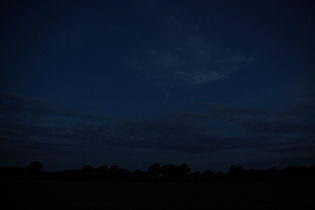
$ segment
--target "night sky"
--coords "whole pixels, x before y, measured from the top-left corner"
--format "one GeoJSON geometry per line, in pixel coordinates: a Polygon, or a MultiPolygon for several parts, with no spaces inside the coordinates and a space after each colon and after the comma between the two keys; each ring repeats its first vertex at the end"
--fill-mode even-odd
{"type": "Polygon", "coordinates": [[[133,171],[137,169],[145,170],[156,161],[162,165],[187,163],[193,171],[208,169],[225,172],[232,164],[254,169],[281,168],[293,165],[300,166],[315,166],[315,1],[268,0],[264,1],[190,0],[134,0],[22,1],[7,0],[0,2],[0,165],[23,167],[35,160],[44,163],[44,170],[50,171],[81,168],[86,164],[94,167],[115,165],[133,171]]]}

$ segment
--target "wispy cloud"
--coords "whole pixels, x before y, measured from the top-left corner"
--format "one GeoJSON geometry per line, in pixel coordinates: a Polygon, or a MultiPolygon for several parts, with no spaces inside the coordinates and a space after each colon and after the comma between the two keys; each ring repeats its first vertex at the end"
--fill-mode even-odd
{"type": "Polygon", "coordinates": [[[174,12],[170,12],[160,17],[159,21],[165,24],[160,24],[158,30],[163,31],[156,33],[160,36],[156,36],[152,43],[147,45],[143,52],[138,54],[131,58],[128,62],[134,68],[150,83],[158,86],[165,87],[180,85],[198,85],[217,80],[224,79],[240,69],[242,65],[253,62],[253,57],[248,56],[238,52],[234,52],[224,53],[226,46],[221,46],[213,47],[213,41],[201,35],[195,28],[196,23],[192,23],[189,17],[185,17],[174,12]],[[159,45],[154,43],[160,43],[159,45]]]}
{"type": "Polygon", "coordinates": [[[135,68],[139,70],[146,80],[153,84],[168,85],[178,85],[182,84],[187,85],[198,85],[221,79],[225,79],[233,73],[239,70],[244,63],[249,63],[251,59],[245,56],[233,55],[227,55],[226,57],[218,58],[213,55],[213,53],[207,52],[201,52],[203,47],[201,46],[188,46],[183,49],[183,51],[171,52],[167,49],[160,51],[149,52],[141,58],[140,57],[135,58],[132,62],[135,68]]]}

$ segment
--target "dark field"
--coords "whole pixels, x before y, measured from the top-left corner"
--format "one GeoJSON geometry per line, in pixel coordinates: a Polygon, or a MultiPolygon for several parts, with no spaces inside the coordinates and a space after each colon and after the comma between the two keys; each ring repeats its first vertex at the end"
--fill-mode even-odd
{"type": "Polygon", "coordinates": [[[114,210],[135,209],[146,209],[150,210],[169,209],[315,209],[314,198],[315,182],[265,182],[243,183],[174,183],[166,182],[162,183],[154,182],[93,182],[49,181],[1,181],[1,204],[0,209],[106,209],[114,210]]]}

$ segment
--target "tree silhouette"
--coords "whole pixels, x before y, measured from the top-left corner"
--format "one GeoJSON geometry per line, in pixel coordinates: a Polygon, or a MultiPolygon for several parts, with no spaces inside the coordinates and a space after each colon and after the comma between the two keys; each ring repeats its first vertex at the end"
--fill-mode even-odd
{"type": "Polygon", "coordinates": [[[195,171],[197,172],[194,172],[190,174],[192,182],[193,181],[201,181],[202,179],[201,178],[202,176],[200,172],[199,171],[195,171]]]}
{"type": "Polygon", "coordinates": [[[37,173],[42,171],[43,169],[43,164],[40,162],[36,161],[31,163],[26,167],[26,170],[33,173],[37,173]]]}
{"type": "Polygon", "coordinates": [[[166,179],[169,180],[176,180],[177,176],[177,167],[174,165],[168,164],[170,165],[164,165],[162,168],[162,172],[166,179]]]}
{"type": "Polygon", "coordinates": [[[67,170],[59,172],[42,172],[43,168],[43,163],[36,161],[31,163],[24,168],[10,167],[0,167],[0,178],[3,179],[48,180],[59,180],[110,181],[172,181],[170,182],[179,181],[208,182],[216,182],[229,181],[234,182],[273,181],[313,181],[315,174],[315,167],[302,167],[292,166],[282,169],[271,168],[264,170],[245,169],[240,166],[231,166],[228,173],[219,172],[214,174],[211,170],[207,169],[202,174],[198,171],[191,173],[191,171],[187,164],[183,164],[176,166],[171,164],[162,166],[158,163],[155,163],[149,167],[147,171],[141,171],[139,170],[132,172],[114,165],[108,168],[105,165],[97,168],[87,165],[78,170],[67,170]]]}
{"type": "Polygon", "coordinates": [[[212,171],[208,169],[204,171],[203,176],[203,177],[205,181],[212,181],[214,177],[213,171],[212,171]]]}
{"type": "Polygon", "coordinates": [[[181,164],[181,165],[177,167],[174,165],[165,165],[160,169],[162,169],[162,173],[166,180],[176,181],[185,180],[189,179],[189,174],[191,170],[190,169],[187,164],[181,164]]]}
{"type": "Polygon", "coordinates": [[[85,171],[92,171],[93,169],[93,167],[89,165],[86,165],[82,167],[82,170],[85,171]]]}
{"type": "Polygon", "coordinates": [[[113,165],[108,169],[112,172],[115,172],[119,170],[119,169],[117,165],[113,165]]]}
{"type": "Polygon", "coordinates": [[[102,171],[106,171],[108,169],[107,165],[104,165],[99,167],[98,166],[97,170],[102,171]]]}
{"type": "Polygon", "coordinates": [[[245,176],[245,169],[240,166],[231,166],[228,174],[232,181],[233,180],[244,180],[245,176]]]}
{"type": "Polygon", "coordinates": [[[154,163],[153,165],[148,168],[148,173],[150,177],[150,178],[155,179],[160,179],[162,172],[162,170],[159,163],[154,163]]]}
{"type": "Polygon", "coordinates": [[[177,167],[177,175],[179,179],[183,180],[188,179],[189,174],[191,170],[188,166],[187,164],[181,164],[181,165],[177,167]]]}

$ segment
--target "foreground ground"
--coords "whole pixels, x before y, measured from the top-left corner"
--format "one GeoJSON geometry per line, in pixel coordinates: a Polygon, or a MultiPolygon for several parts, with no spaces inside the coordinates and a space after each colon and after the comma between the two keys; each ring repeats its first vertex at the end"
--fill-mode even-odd
{"type": "Polygon", "coordinates": [[[296,183],[288,182],[224,183],[176,183],[124,182],[78,182],[44,181],[0,181],[0,209],[103,209],[114,210],[137,209],[155,210],[182,209],[271,209],[315,209],[314,196],[315,182],[300,182],[296,183]]]}

